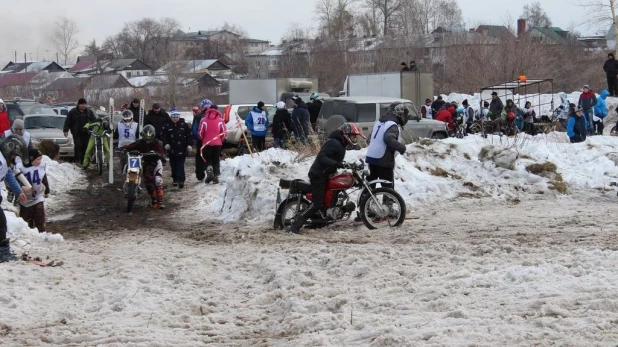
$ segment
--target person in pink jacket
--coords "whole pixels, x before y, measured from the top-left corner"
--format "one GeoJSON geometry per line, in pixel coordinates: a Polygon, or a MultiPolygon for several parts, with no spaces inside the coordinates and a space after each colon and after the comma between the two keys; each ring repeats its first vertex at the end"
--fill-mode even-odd
{"type": "Polygon", "coordinates": [[[209,109],[207,109],[205,115],[200,121],[198,135],[202,143],[206,147],[202,150],[202,154],[206,162],[206,175],[205,184],[212,182],[215,184],[219,183],[218,178],[220,175],[220,158],[223,142],[227,134],[227,130],[221,114],[216,105],[211,105],[209,109]]]}

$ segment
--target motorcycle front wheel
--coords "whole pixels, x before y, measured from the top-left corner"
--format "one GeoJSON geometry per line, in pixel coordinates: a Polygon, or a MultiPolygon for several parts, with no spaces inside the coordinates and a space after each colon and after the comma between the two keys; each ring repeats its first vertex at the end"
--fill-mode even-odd
{"type": "Polygon", "coordinates": [[[406,213],[406,205],[401,195],[391,188],[381,187],[372,191],[374,197],[368,194],[362,197],[359,204],[359,213],[364,225],[370,230],[387,227],[393,227],[401,225],[405,219],[406,213]]]}
{"type": "Polygon", "coordinates": [[[136,199],[137,193],[137,184],[134,182],[130,182],[128,183],[127,184],[127,213],[131,212],[134,203],[136,199]]]}
{"type": "Polygon", "coordinates": [[[302,197],[299,203],[298,197],[290,197],[290,198],[283,200],[280,204],[277,210],[276,218],[275,223],[275,227],[278,227],[279,229],[283,229],[291,225],[301,211],[305,210],[309,206],[310,202],[302,197]]]}
{"type": "Polygon", "coordinates": [[[96,158],[97,165],[98,175],[102,175],[103,171],[103,166],[102,151],[97,151],[96,158]]]}

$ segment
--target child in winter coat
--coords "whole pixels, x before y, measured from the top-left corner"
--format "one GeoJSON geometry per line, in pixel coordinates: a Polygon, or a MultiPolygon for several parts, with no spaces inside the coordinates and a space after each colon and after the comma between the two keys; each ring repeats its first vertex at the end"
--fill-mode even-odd
{"type": "Polygon", "coordinates": [[[170,122],[163,126],[161,139],[164,144],[164,148],[169,157],[174,187],[184,188],[184,184],[186,177],[184,168],[187,155],[189,155],[192,149],[191,145],[192,143],[191,129],[184,119],[180,118],[180,114],[174,107],[170,114],[171,122],[170,122]]]}
{"type": "Polygon", "coordinates": [[[273,118],[272,130],[274,141],[274,148],[285,148],[285,143],[287,140],[288,136],[291,131],[290,126],[290,118],[291,116],[289,112],[285,107],[285,102],[280,101],[276,104],[277,110],[273,118]]]}
{"type": "Polygon", "coordinates": [[[572,112],[568,120],[567,125],[567,131],[566,131],[571,143],[577,143],[585,141],[587,133],[588,126],[586,117],[582,116],[583,112],[583,108],[578,105],[576,109],[571,108],[572,112]]]}
{"type": "Polygon", "coordinates": [[[28,152],[29,165],[25,165],[19,157],[15,158],[16,166],[23,174],[31,184],[32,188],[30,193],[26,194],[26,199],[20,202],[20,208],[19,215],[23,220],[27,222],[30,228],[37,228],[40,233],[46,232],[46,223],[44,203],[44,199],[48,197],[50,190],[46,174],[46,165],[42,160],[42,154],[36,149],[30,149],[28,152]]]}
{"type": "Polygon", "coordinates": [[[593,135],[603,135],[604,124],[603,121],[607,116],[608,112],[607,108],[606,99],[609,95],[609,92],[606,90],[602,90],[596,104],[593,109],[594,110],[593,121],[593,135]]]}
{"type": "MultiPolygon", "coordinates": [[[[204,157],[206,164],[206,176],[205,183],[207,184],[211,182],[215,184],[219,183],[218,177],[220,176],[220,157],[223,143],[227,135],[227,130],[221,114],[216,105],[211,105],[200,122],[198,135],[203,145],[202,157],[204,157]]],[[[251,115],[246,116],[250,117],[251,115]]]]}
{"type": "Polygon", "coordinates": [[[524,132],[525,132],[531,135],[535,135],[535,130],[534,123],[536,118],[536,114],[533,107],[531,106],[531,102],[527,101],[523,110],[522,111],[523,115],[524,129],[523,127],[524,132]]]}

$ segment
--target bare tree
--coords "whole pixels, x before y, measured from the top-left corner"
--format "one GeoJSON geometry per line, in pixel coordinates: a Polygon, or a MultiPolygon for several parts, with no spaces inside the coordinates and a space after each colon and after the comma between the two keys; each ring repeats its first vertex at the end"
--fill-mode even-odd
{"type": "MultiPolygon", "coordinates": [[[[598,0],[582,1],[578,1],[578,6],[582,7],[585,14],[584,19],[584,23],[589,27],[594,27],[600,25],[607,25],[612,24],[614,28],[615,39],[618,40],[618,27],[616,19],[616,10],[617,0],[598,0]]],[[[616,53],[618,56],[618,45],[616,45],[616,53]]]]}
{"type": "Polygon", "coordinates": [[[376,17],[376,12],[379,12],[381,15],[381,23],[383,31],[383,36],[388,36],[392,25],[391,21],[394,16],[402,7],[402,0],[366,0],[366,5],[372,15],[372,19],[376,17]]]}
{"type": "Polygon", "coordinates": [[[76,22],[72,19],[65,17],[61,17],[56,20],[51,36],[52,43],[64,60],[64,65],[66,65],[69,57],[78,47],[77,34],[79,30],[76,22]]]}
{"type": "Polygon", "coordinates": [[[552,23],[546,12],[543,9],[540,2],[536,1],[535,3],[529,4],[524,5],[523,10],[521,17],[526,20],[530,27],[542,27],[551,26],[552,23]]]}

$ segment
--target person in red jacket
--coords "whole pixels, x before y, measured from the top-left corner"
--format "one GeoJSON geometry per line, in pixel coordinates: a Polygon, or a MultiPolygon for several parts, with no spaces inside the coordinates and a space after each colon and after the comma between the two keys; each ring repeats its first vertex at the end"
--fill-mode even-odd
{"type": "Polygon", "coordinates": [[[6,131],[10,129],[10,121],[8,116],[8,112],[3,100],[1,98],[0,100],[0,133],[4,133],[6,131]]]}
{"type": "Polygon", "coordinates": [[[437,113],[434,119],[440,121],[447,123],[449,128],[449,131],[453,131],[455,127],[455,123],[454,123],[452,114],[455,112],[455,108],[452,106],[450,106],[446,109],[441,110],[437,113]]]}

